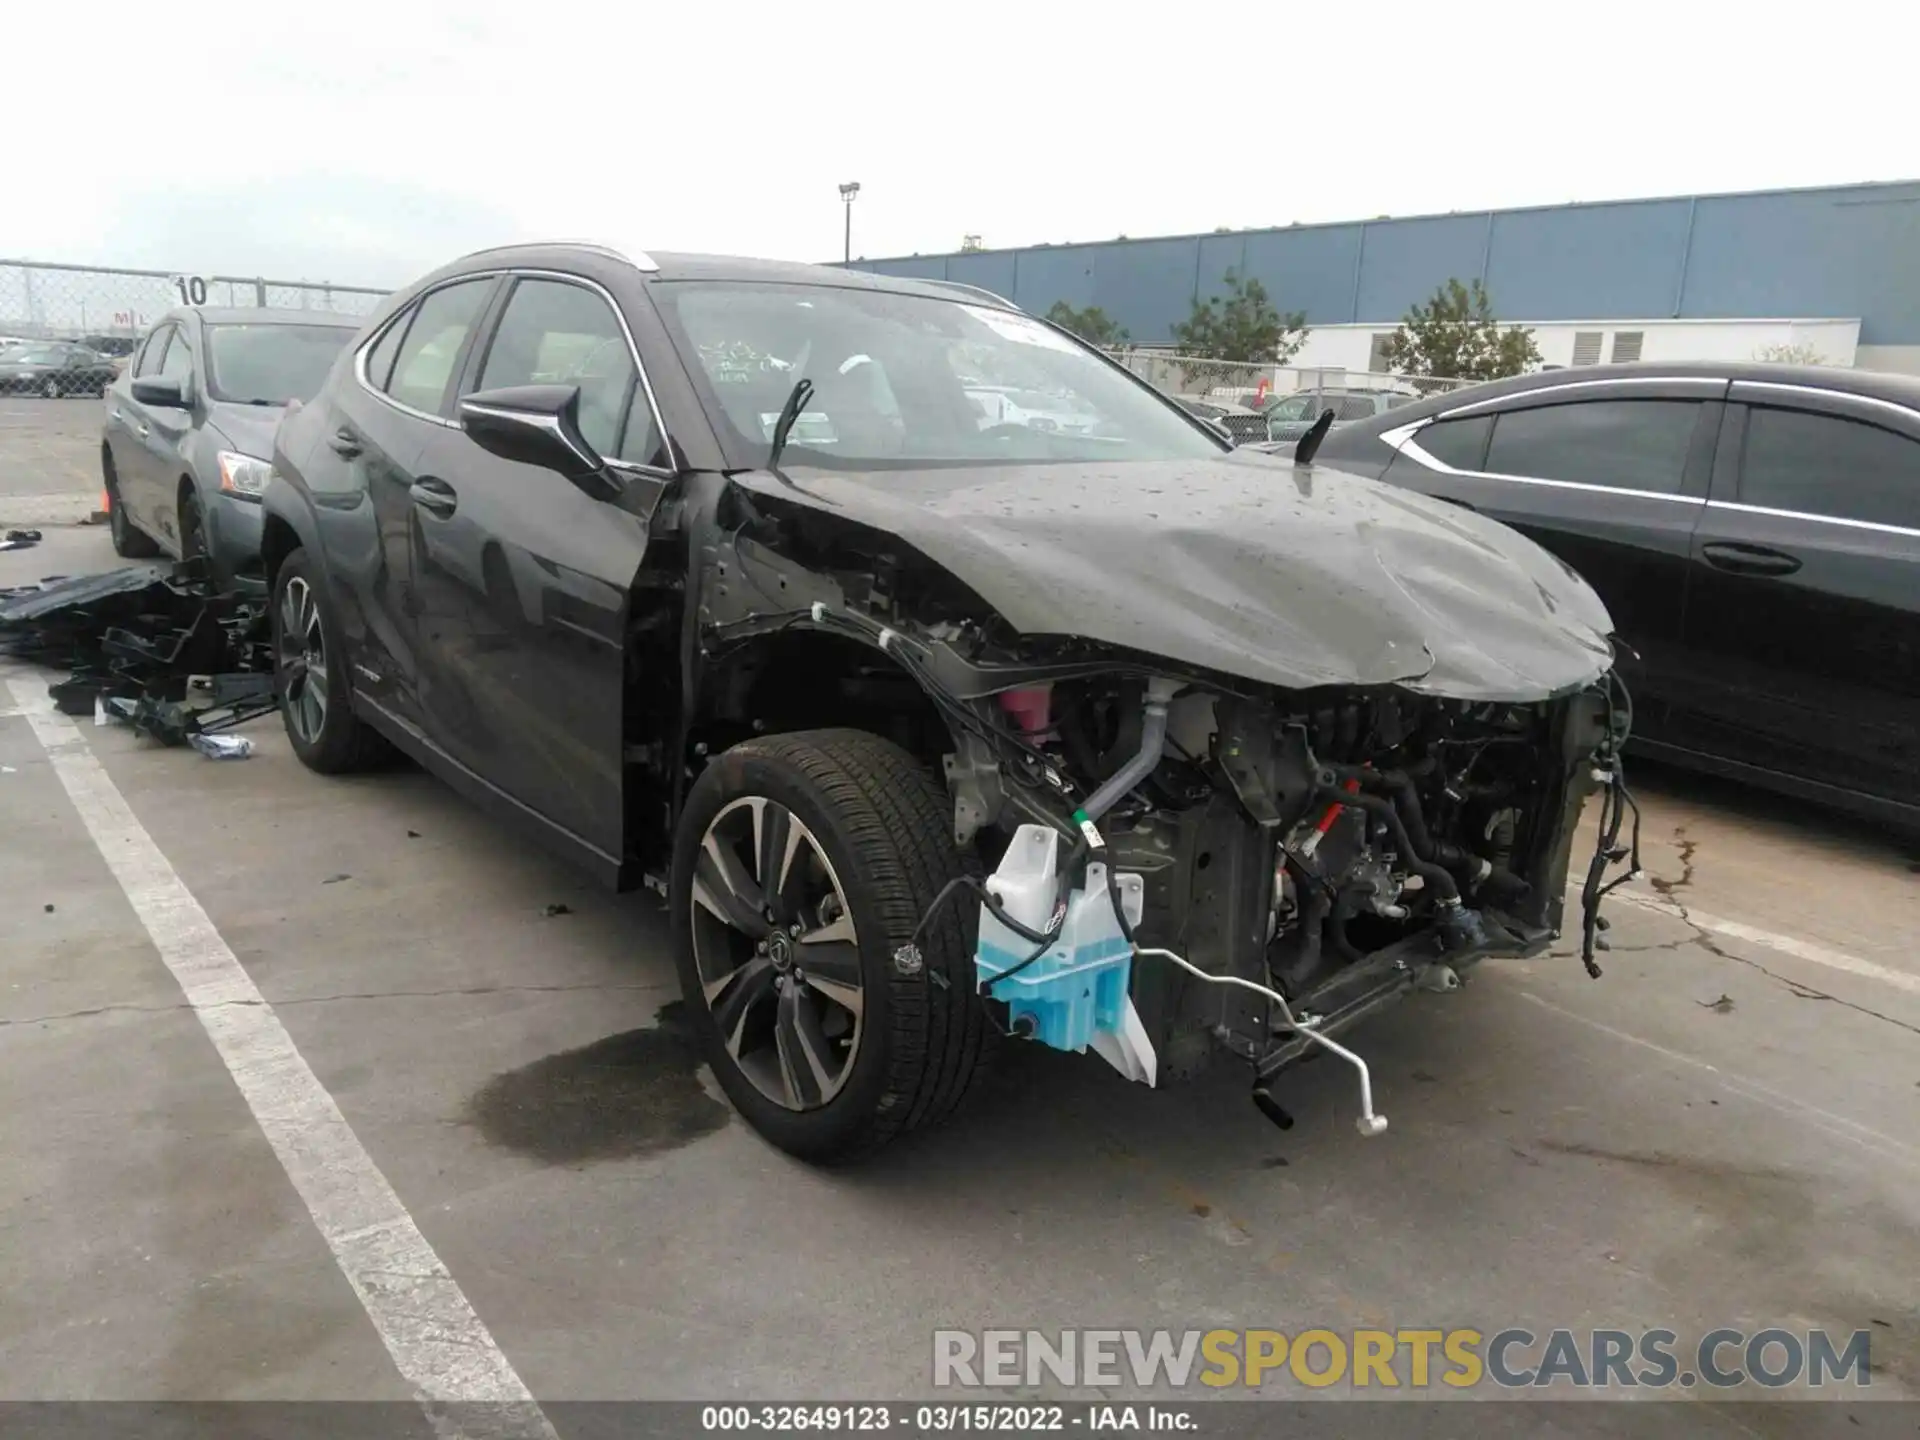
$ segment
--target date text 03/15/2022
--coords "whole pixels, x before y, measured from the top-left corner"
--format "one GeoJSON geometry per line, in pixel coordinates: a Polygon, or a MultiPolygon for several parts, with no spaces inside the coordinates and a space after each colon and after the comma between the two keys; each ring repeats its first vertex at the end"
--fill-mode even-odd
{"type": "Polygon", "coordinates": [[[1163,1404],[971,1404],[902,1402],[890,1404],[838,1404],[712,1405],[701,1408],[702,1432],[775,1433],[810,1432],[882,1432],[898,1430],[908,1434],[963,1432],[1010,1433],[1084,1431],[1149,1431],[1165,1433],[1195,1433],[1201,1428],[1190,1408],[1163,1404]]]}

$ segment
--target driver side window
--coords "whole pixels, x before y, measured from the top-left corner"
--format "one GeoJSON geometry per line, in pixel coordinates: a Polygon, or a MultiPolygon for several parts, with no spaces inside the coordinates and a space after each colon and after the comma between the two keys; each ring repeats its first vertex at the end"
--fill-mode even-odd
{"type": "Polygon", "coordinates": [[[191,351],[184,330],[175,326],[159,373],[160,378],[184,382],[190,377],[192,369],[191,351]]]}
{"type": "Polygon", "coordinates": [[[573,385],[579,389],[579,421],[582,437],[603,457],[621,457],[623,430],[630,424],[646,428],[651,420],[644,395],[637,393],[637,373],[625,334],[607,302],[587,287],[559,280],[523,278],[516,283],[491,342],[479,377],[481,391],[524,385],[573,385]]]}
{"type": "Polygon", "coordinates": [[[141,351],[134,369],[135,378],[144,378],[157,375],[167,347],[170,342],[174,327],[164,324],[149,336],[141,351]]]}

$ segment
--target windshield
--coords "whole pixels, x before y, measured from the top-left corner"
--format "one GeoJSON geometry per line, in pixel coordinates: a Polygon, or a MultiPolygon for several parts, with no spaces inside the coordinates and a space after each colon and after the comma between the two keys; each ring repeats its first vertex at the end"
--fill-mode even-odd
{"type": "Polygon", "coordinates": [[[952,300],[826,285],[684,281],[657,283],[654,292],[683,352],[695,362],[734,463],[765,465],[775,419],[799,378],[816,387],[782,454],[783,463],[839,470],[1102,460],[1199,458],[1219,455],[1223,447],[1150,391],[1062,335],[1024,315],[952,300]]]}
{"type": "Polygon", "coordinates": [[[311,400],[318,392],[330,367],[355,331],[341,326],[299,325],[240,325],[208,327],[208,382],[211,398],[231,402],[285,404],[289,399],[311,400]]]}
{"type": "Polygon", "coordinates": [[[66,357],[66,352],[57,348],[47,347],[21,346],[7,349],[4,354],[8,363],[23,364],[56,365],[63,363],[66,357]]]}
{"type": "Polygon", "coordinates": [[[1269,419],[1275,421],[1297,421],[1309,419],[1315,416],[1316,397],[1309,395],[1294,395],[1287,398],[1271,408],[1268,412],[1269,419]]]}

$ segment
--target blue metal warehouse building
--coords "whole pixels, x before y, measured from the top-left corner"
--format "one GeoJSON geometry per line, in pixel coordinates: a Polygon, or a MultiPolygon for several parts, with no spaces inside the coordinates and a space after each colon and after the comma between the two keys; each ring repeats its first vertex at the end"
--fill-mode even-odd
{"type": "Polygon", "coordinates": [[[1385,333],[1450,277],[1483,279],[1501,319],[1540,327],[1546,360],[1557,360],[1547,339],[1566,329],[1568,344],[1600,345],[1578,322],[1641,324],[1626,355],[1616,327],[1615,358],[1682,358],[1683,350],[1706,356],[1732,345],[1811,335],[1808,323],[1858,324],[1853,350],[1827,358],[1864,367],[1920,372],[1920,180],[1835,187],[1570,205],[856,261],[854,268],[973,284],[1007,297],[1031,313],[1043,313],[1056,302],[1100,307],[1143,345],[1165,344],[1196,298],[1218,292],[1228,269],[1259,280],[1281,310],[1303,310],[1323,349],[1342,333],[1354,337],[1339,361],[1305,356],[1297,363],[1365,365],[1368,338],[1385,333]],[[1721,322],[1741,322],[1741,339],[1721,322]]]}

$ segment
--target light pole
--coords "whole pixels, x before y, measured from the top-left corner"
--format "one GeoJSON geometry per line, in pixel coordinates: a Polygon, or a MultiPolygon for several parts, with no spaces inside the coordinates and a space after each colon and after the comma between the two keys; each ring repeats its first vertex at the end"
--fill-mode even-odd
{"type": "Polygon", "coordinates": [[[845,217],[843,263],[851,263],[851,211],[853,202],[861,188],[859,182],[850,182],[838,185],[839,193],[844,203],[845,217]]]}

